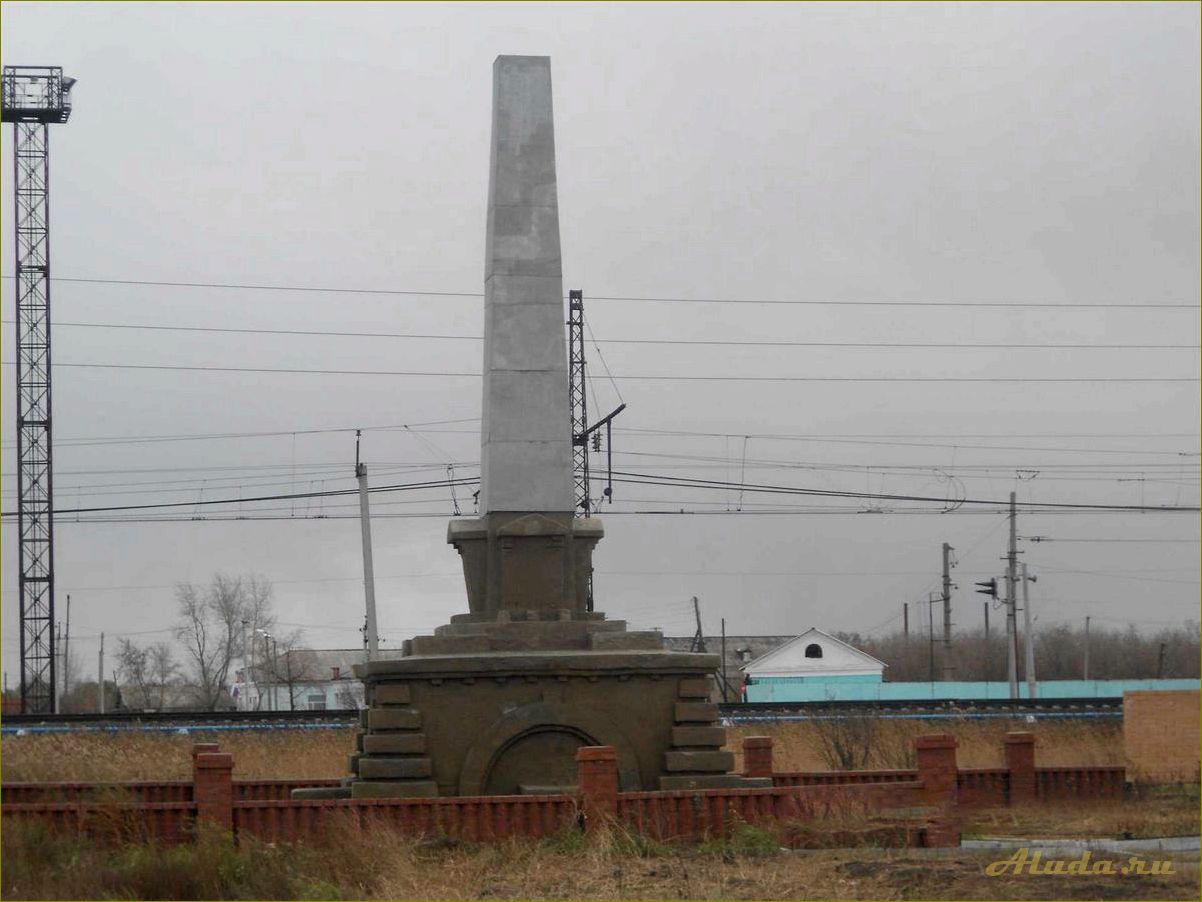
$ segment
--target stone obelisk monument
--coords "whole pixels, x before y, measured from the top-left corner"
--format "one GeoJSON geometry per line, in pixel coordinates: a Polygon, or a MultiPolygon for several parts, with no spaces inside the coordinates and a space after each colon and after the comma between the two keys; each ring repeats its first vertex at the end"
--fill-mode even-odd
{"type": "Polygon", "coordinates": [[[563,790],[575,782],[575,750],[584,745],[614,746],[623,790],[756,785],[728,772],[733,763],[710,696],[718,656],[665,651],[659,631],[637,632],[586,607],[593,552],[604,531],[598,518],[575,517],[550,67],[547,57],[501,56],[494,63],[492,132],[485,271],[485,323],[480,516],[451,520],[447,538],[461,556],[470,610],[434,632],[405,642],[403,658],[370,662],[355,669],[366,685],[367,701],[348,787],[353,797],[506,794],[563,790]]]}

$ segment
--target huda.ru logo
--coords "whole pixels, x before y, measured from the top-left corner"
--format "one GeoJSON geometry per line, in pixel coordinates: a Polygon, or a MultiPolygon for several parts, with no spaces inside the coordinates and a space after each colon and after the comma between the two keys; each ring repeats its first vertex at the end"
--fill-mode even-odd
{"type": "Polygon", "coordinates": [[[996,877],[1008,874],[1055,875],[1167,875],[1176,873],[1171,860],[1147,860],[1134,855],[1124,862],[1106,858],[1093,860],[1093,852],[1085,851],[1076,859],[1044,859],[1041,851],[1031,851],[1025,847],[1019,849],[1007,859],[992,862],[984,868],[987,876],[996,877]]]}

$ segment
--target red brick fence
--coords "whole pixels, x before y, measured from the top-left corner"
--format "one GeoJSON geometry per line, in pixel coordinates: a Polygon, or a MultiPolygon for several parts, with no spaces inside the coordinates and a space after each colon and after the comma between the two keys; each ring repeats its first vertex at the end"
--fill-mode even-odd
{"type": "Polygon", "coordinates": [[[772,739],[767,737],[747,738],[744,743],[744,759],[748,775],[771,775],[776,786],[856,785],[904,782],[922,779],[924,751],[928,758],[928,767],[956,774],[956,805],[978,807],[1011,805],[1025,802],[1075,798],[1119,798],[1125,792],[1126,774],[1123,766],[1083,766],[1037,767],[1035,759],[1035,736],[1025,732],[1008,733],[1003,742],[1005,767],[961,769],[956,766],[955,741],[948,742],[949,737],[922,737],[918,739],[918,770],[903,770],[812,772],[778,773],[772,767],[772,739]]]}
{"type": "Polygon", "coordinates": [[[355,831],[386,825],[410,835],[439,834],[478,842],[517,836],[546,837],[578,825],[619,824],[658,839],[690,839],[726,835],[735,824],[782,825],[820,831],[824,820],[852,813],[894,820],[908,845],[957,845],[956,808],[963,805],[1006,804],[1056,797],[1112,797],[1123,792],[1123,768],[1035,768],[1033,736],[1024,733],[1007,736],[1005,769],[957,770],[955,738],[941,735],[918,738],[916,770],[820,773],[773,773],[771,738],[754,737],[744,740],[745,775],[773,777],[772,788],[639,792],[619,792],[616,752],[607,746],[578,750],[579,794],[361,800],[339,799],[292,800],[293,788],[339,785],[337,780],[279,781],[233,781],[233,757],[209,743],[193,747],[193,781],[110,784],[49,783],[3,785],[0,800],[4,823],[36,820],[60,829],[184,841],[199,820],[207,820],[225,830],[271,842],[296,840],[338,829],[355,831]]]}

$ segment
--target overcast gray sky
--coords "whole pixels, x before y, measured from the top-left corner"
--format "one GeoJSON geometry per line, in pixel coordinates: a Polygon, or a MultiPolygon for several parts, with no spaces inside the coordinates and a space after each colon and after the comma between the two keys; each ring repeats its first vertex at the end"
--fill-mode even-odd
{"type": "MultiPolygon", "coordinates": [[[[353,432],[358,426],[374,484],[476,475],[480,390],[478,377],[130,369],[129,365],[478,373],[492,60],[501,53],[552,57],[565,287],[584,289],[589,321],[616,387],[589,346],[596,410],[627,402],[614,445],[621,471],[856,492],[1048,502],[1199,505],[1199,10],[1196,4],[643,5],[61,4],[4,3],[3,62],[60,66],[78,80],[70,123],[52,129],[56,493],[60,510],[352,488],[353,432]],[[384,290],[417,294],[360,294],[69,282],[70,278],[384,290]],[[103,328],[96,324],[367,333],[367,337],[103,328]],[[641,344],[650,338],[751,344],[641,344]],[[1086,382],[955,381],[1013,379],[1104,379],[1086,382]],[[1058,345],[1051,348],[970,348],[971,344],[1058,345]],[[846,347],[885,343],[941,347],[846,347]]],[[[887,632],[938,583],[941,542],[957,548],[955,623],[976,628],[983,614],[971,582],[1001,573],[1006,519],[994,508],[938,513],[941,504],[770,495],[617,484],[598,555],[597,604],[611,615],[680,635],[691,631],[689,596],[699,595],[708,631],[792,634],[806,628],[887,632]]],[[[60,523],[56,532],[59,605],[70,592],[76,646],[92,669],[96,634],[164,639],[174,619],[173,583],[257,571],[275,582],[279,617],[318,646],[357,646],[363,613],[359,533],[353,497],[116,513],[112,517],[283,516],[288,520],[60,523]]],[[[1193,512],[1022,514],[1023,557],[1040,578],[1033,599],[1039,622],[1176,623],[1198,618],[1200,521],[1193,512]]],[[[467,608],[457,556],[444,540],[452,505],[447,488],[373,498],[381,630],[390,646],[467,608]]],[[[11,281],[3,281],[3,510],[15,510],[11,281]]],[[[3,531],[3,667],[17,681],[16,528],[6,516],[3,531]]],[[[3,271],[12,275],[12,197],[3,195],[3,271]]],[[[11,173],[12,133],[4,128],[2,172],[11,173]]]]}

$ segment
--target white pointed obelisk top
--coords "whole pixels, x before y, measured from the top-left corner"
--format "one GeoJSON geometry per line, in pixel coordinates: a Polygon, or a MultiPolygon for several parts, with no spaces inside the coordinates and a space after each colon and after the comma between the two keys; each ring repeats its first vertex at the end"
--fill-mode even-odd
{"type": "Polygon", "coordinates": [[[550,62],[548,57],[499,56],[494,63],[493,107],[485,273],[485,326],[483,388],[481,512],[570,512],[574,509],[571,434],[555,165],[550,62]]]}

